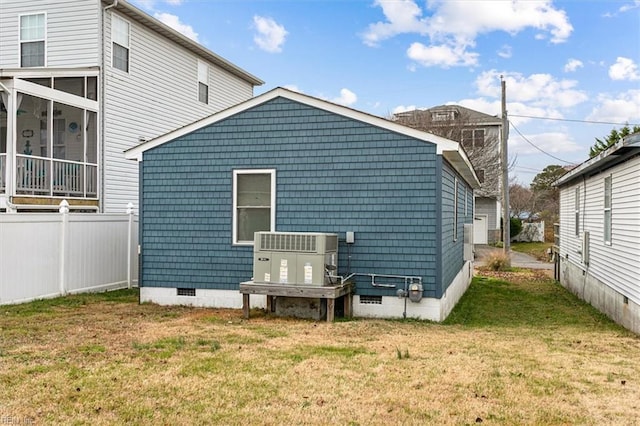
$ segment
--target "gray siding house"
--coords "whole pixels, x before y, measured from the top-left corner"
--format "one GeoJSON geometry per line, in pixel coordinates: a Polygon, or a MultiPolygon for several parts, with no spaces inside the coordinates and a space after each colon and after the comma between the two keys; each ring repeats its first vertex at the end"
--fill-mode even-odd
{"type": "Polygon", "coordinates": [[[124,158],[123,151],[140,143],[252,97],[254,87],[262,81],[124,1],[76,0],[1,0],[0,11],[0,212],[54,209],[64,197],[72,207],[107,212],[124,212],[128,202],[137,202],[138,178],[137,164],[124,158]]]}
{"type": "Polygon", "coordinates": [[[628,329],[640,334],[640,134],[634,134],[564,175],[556,183],[560,190],[559,278],[562,285],[628,329]]]}
{"type": "Polygon", "coordinates": [[[414,110],[396,114],[392,118],[397,122],[415,128],[430,132],[460,142],[467,154],[481,183],[481,188],[475,192],[474,243],[479,244],[493,243],[501,240],[501,227],[500,223],[501,213],[501,157],[502,123],[500,118],[457,105],[442,105],[422,110],[414,110]]]}
{"type": "Polygon", "coordinates": [[[439,321],[445,318],[467,288],[473,275],[473,263],[463,257],[465,225],[473,222],[473,191],[480,186],[468,159],[458,143],[361,112],[298,93],[278,88],[126,151],[126,158],[138,160],[140,173],[141,301],[171,304],[241,308],[242,300],[238,284],[253,278],[253,231],[315,232],[331,233],[339,235],[338,272],[357,273],[353,315],[368,317],[415,317],[439,321]],[[422,277],[424,299],[417,303],[398,298],[395,284],[373,285],[369,274],[422,277]],[[355,233],[355,243],[346,247],[345,232],[355,233]]]}

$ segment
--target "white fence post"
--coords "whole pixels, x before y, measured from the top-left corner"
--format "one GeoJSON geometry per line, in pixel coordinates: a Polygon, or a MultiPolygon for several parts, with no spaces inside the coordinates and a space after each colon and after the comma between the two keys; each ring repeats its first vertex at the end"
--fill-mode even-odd
{"type": "Polygon", "coordinates": [[[69,205],[67,201],[63,199],[59,205],[59,211],[61,214],[61,226],[60,249],[60,260],[59,287],[61,295],[65,295],[67,290],[66,281],[66,274],[67,232],[69,205]]]}
{"type": "Polygon", "coordinates": [[[131,289],[132,285],[132,264],[131,260],[132,252],[132,236],[134,213],[133,203],[129,202],[127,205],[126,213],[129,215],[128,220],[127,255],[127,281],[128,289],[131,289]]]}

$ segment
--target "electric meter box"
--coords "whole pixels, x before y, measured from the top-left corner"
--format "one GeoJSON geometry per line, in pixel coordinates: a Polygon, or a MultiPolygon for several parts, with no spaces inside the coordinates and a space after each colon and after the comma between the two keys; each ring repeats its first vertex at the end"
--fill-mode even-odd
{"type": "Polygon", "coordinates": [[[254,237],[254,275],[253,279],[254,283],[267,284],[312,286],[322,286],[335,284],[337,272],[338,238],[337,234],[314,233],[270,232],[255,232],[254,237]]]}

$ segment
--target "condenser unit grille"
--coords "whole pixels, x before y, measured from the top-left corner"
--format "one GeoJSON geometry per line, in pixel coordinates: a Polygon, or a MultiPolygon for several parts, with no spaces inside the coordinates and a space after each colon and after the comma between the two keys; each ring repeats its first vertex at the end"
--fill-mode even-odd
{"type": "Polygon", "coordinates": [[[260,249],[270,251],[298,252],[317,253],[317,235],[293,234],[269,234],[265,233],[260,235],[260,249]]]}

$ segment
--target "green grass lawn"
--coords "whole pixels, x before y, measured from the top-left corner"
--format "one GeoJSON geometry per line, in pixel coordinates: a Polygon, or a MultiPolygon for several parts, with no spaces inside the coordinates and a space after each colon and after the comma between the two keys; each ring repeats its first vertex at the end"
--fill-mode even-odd
{"type": "Polygon", "coordinates": [[[206,309],[139,304],[136,290],[66,297],[0,308],[0,423],[25,424],[212,424],[413,425],[436,424],[556,424],[635,425],[640,407],[640,338],[613,323],[539,272],[517,271],[477,277],[444,324],[413,320],[353,319],[331,323],[275,317],[256,309],[246,321],[240,310],[206,309]]]}

